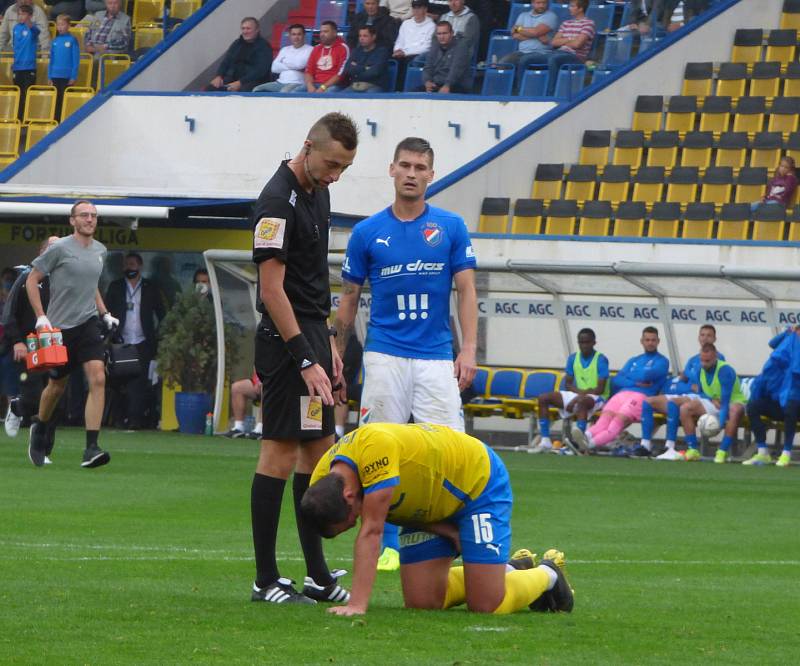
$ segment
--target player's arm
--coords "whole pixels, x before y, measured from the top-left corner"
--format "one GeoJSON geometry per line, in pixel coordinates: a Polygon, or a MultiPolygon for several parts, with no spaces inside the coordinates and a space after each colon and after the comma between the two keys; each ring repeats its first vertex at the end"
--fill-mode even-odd
{"type": "Polygon", "coordinates": [[[630,359],[615,376],[613,381],[613,385],[617,390],[630,388],[636,386],[638,380],[632,376],[631,368],[634,359],[630,359]]]}
{"type": "Polygon", "coordinates": [[[96,288],[95,295],[95,300],[97,311],[101,318],[105,316],[108,312],[108,309],[105,304],[101,294],[98,287],[96,288]]]}
{"type": "Polygon", "coordinates": [[[346,606],[339,606],[328,609],[331,613],[347,616],[364,614],[367,609],[377,570],[377,562],[380,554],[383,531],[391,501],[393,488],[387,487],[365,494],[362,507],[360,528],[354,544],[354,574],[350,600],[346,606]]]}
{"type": "Polygon", "coordinates": [[[458,380],[459,390],[463,390],[470,386],[476,372],[477,322],[478,315],[477,298],[473,269],[465,269],[456,273],[454,277],[458,298],[458,317],[462,335],[461,348],[454,364],[454,373],[458,380]]]}
{"type": "Polygon", "coordinates": [[[343,356],[350,337],[353,334],[356,316],[362,288],[361,285],[351,282],[343,278],[342,290],[334,324],[337,331],[337,335],[336,340],[340,356],[343,356]]]}
{"type": "MultiPolygon", "coordinates": [[[[290,302],[284,290],[285,264],[276,258],[270,258],[258,263],[260,290],[260,297],[271,319],[295,360],[301,363],[303,359],[296,358],[296,353],[311,352],[309,344],[302,334],[290,302]]],[[[334,405],[330,381],[324,370],[312,357],[313,364],[300,370],[311,396],[320,395],[325,405],[334,405]]]]}
{"type": "Polygon", "coordinates": [[[728,418],[731,398],[736,378],[736,372],[729,366],[725,366],[720,370],[719,375],[720,387],[721,387],[719,420],[720,426],[724,429],[728,418]]]}
{"type": "Polygon", "coordinates": [[[37,319],[45,315],[40,294],[39,285],[45,277],[45,273],[34,267],[31,270],[26,280],[25,287],[29,302],[37,319]]]}

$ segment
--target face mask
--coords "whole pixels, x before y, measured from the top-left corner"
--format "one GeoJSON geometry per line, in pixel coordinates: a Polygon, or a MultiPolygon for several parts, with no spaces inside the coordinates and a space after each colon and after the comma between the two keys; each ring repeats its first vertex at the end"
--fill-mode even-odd
{"type": "Polygon", "coordinates": [[[129,279],[134,279],[139,275],[139,271],[137,270],[129,270],[125,272],[125,276],[129,279]]]}
{"type": "Polygon", "coordinates": [[[197,293],[204,296],[208,294],[209,290],[209,285],[205,283],[199,282],[195,284],[195,289],[197,293]]]}

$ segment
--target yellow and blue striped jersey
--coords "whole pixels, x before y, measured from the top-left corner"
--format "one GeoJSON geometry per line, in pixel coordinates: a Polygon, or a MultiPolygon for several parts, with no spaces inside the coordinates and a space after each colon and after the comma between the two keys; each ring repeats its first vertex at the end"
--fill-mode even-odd
{"type": "Polygon", "coordinates": [[[479,496],[486,486],[490,476],[490,462],[486,446],[477,439],[446,427],[427,424],[399,424],[377,423],[362,426],[341,439],[323,455],[312,474],[311,485],[327,474],[335,462],[345,462],[357,473],[365,494],[387,487],[393,488],[388,520],[398,525],[418,525],[436,522],[449,518],[463,507],[464,503],[479,496]]]}

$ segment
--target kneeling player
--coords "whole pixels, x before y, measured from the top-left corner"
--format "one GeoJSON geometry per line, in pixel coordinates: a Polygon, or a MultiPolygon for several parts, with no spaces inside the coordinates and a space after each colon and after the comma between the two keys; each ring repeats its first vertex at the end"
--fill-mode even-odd
{"type": "Polygon", "coordinates": [[[385,521],[403,526],[400,542],[401,579],[406,608],[441,609],[465,603],[471,611],[500,614],[509,613],[529,606],[534,610],[572,611],[573,594],[561,569],[563,554],[554,551],[540,566],[525,569],[508,566],[512,496],[507,470],[498,456],[479,440],[443,426],[424,425],[368,424],[342,438],[320,459],[301,504],[306,519],[316,524],[322,535],[331,538],[353,527],[358,517],[362,518],[354,549],[354,580],[349,604],[329,609],[337,615],[365,614],[375,577],[385,521]],[[451,567],[452,561],[460,552],[465,566],[451,567]]]}

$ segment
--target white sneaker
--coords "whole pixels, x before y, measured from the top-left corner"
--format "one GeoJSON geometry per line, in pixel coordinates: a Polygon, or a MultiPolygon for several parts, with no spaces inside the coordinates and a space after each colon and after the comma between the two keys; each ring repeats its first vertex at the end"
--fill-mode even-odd
{"type": "Polygon", "coordinates": [[[5,419],[4,425],[6,434],[10,437],[16,437],[19,431],[22,418],[13,413],[10,403],[8,409],[5,419]]]}
{"type": "Polygon", "coordinates": [[[44,461],[44,465],[48,465],[52,464],[52,460],[46,455],[45,454],[44,461]]]}
{"type": "Polygon", "coordinates": [[[676,450],[672,448],[668,448],[665,452],[656,457],[656,460],[676,461],[681,459],[680,454],[676,450]]]}
{"type": "Polygon", "coordinates": [[[551,452],[553,448],[552,442],[541,441],[527,452],[534,454],[539,454],[551,452]]]}
{"type": "Polygon", "coordinates": [[[583,431],[576,425],[574,425],[571,430],[571,439],[583,453],[587,453],[594,445],[589,434],[583,431]]]}

